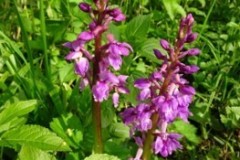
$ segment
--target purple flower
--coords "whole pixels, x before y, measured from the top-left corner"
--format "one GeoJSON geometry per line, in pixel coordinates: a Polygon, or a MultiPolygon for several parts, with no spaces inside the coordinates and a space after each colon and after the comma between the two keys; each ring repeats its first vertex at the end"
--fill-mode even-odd
{"type": "Polygon", "coordinates": [[[150,88],[151,84],[151,81],[147,80],[149,79],[142,78],[141,79],[137,79],[134,84],[134,88],[135,87],[139,89],[141,89],[150,88]]]}
{"type": "Polygon", "coordinates": [[[170,49],[170,46],[168,41],[163,39],[160,41],[160,43],[163,49],[168,50],[170,49]]]}
{"type": "Polygon", "coordinates": [[[165,120],[164,121],[170,122],[174,120],[176,118],[177,114],[177,110],[178,104],[176,99],[172,96],[164,97],[166,96],[159,96],[155,98],[152,101],[153,103],[157,108],[159,112],[159,114],[163,117],[161,118],[165,120]]]}
{"type": "Polygon", "coordinates": [[[117,22],[124,21],[126,18],[124,14],[122,13],[120,9],[116,8],[114,9],[113,9],[109,11],[109,15],[113,18],[113,20],[117,22]]]}
{"type": "MultiPolygon", "coordinates": [[[[199,68],[194,65],[188,65],[181,63],[181,58],[182,58],[188,55],[193,56],[200,54],[200,50],[196,48],[193,48],[186,51],[183,48],[185,43],[189,43],[195,40],[198,34],[192,32],[192,28],[194,20],[191,14],[181,20],[178,36],[172,48],[169,42],[163,39],[160,42],[161,47],[166,51],[168,55],[163,55],[159,50],[155,49],[153,50],[155,55],[158,59],[163,60],[162,66],[151,74],[150,78],[141,78],[135,81],[134,86],[140,90],[138,97],[139,103],[135,108],[128,108],[121,114],[123,119],[124,123],[131,126],[131,135],[136,139],[135,133],[136,131],[140,132],[137,137],[137,143],[140,149],[149,148],[148,144],[149,136],[154,136],[155,141],[152,145],[154,153],[166,157],[171,154],[176,150],[182,148],[178,140],[182,137],[178,134],[172,133],[167,133],[167,128],[169,124],[173,122],[176,118],[180,118],[187,122],[188,118],[191,113],[189,110],[189,106],[195,94],[195,89],[189,85],[188,81],[182,77],[186,74],[191,74],[197,72],[199,68]],[[145,103],[142,103],[143,99],[145,103]],[[154,133],[150,132],[154,131],[154,133]]],[[[145,152],[150,152],[147,150],[143,150],[143,156],[145,152]]]]}
{"type": "Polygon", "coordinates": [[[95,84],[92,88],[92,90],[94,98],[95,101],[98,102],[103,102],[101,101],[106,100],[109,94],[109,86],[105,83],[101,82],[97,82],[96,85],[95,84]]]}
{"type": "Polygon", "coordinates": [[[186,43],[190,43],[194,41],[194,39],[195,41],[198,35],[197,33],[191,33],[187,35],[186,39],[186,43]]]}
{"type": "Polygon", "coordinates": [[[195,65],[186,65],[181,63],[180,65],[180,69],[183,73],[188,74],[192,74],[198,71],[199,69],[199,67],[195,65]]]}
{"type": "Polygon", "coordinates": [[[89,62],[86,58],[82,57],[76,62],[75,67],[75,73],[81,75],[79,76],[85,77],[87,72],[88,72],[89,68],[89,62]]]}
{"type": "Polygon", "coordinates": [[[78,39],[85,41],[89,41],[93,39],[94,39],[94,34],[92,32],[88,31],[85,31],[81,33],[78,37],[78,39]]]}
{"type": "Polygon", "coordinates": [[[155,141],[153,147],[154,145],[154,150],[155,154],[161,154],[161,156],[166,157],[172,154],[173,152],[174,151],[178,149],[182,149],[182,147],[178,140],[181,138],[181,135],[174,133],[160,133],[157,137],[155,141]]]}
{"type": "Polygon", "coordinates": [[[87,3],[82,2],[82,3],[79,4],[79,8],[84,12],[90,12],[91,10],[91,6],[87,3]]]}
{"type": "Polygon", "coordinates": [[[168,58],[159,51],[160,50],[155,49],[153,50],[155,55],[158,59],[165,60],[166,62],[167,59],[168,58]]]}
{"type": "Polygon", "coordinates": [[[114,92],[112,96],[112,100],[115,108],[116,107],[117,107],[119,103],[119,95],[116,91],[115,94],[114,92]]]}

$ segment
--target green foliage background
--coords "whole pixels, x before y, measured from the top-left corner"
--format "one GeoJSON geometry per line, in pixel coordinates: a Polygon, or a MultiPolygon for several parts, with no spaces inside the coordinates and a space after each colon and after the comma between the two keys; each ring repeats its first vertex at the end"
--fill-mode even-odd
{"type": "MultiPolygon", "coordinates": [[[[78,9],[78,3],[83,0],[41,0],[37,1],[25,0],[0,0],[0,147],[0,159],[39,160],[80,160],[90,155],[92,150],[93,138],[91,123],[91,94],[89,88],[80,93],[79,88],[79,78],[73,73],[73,65],[65,61],[64,57],[68,51],[62,47],[63,43],[75,39],[80,32],[84,30],[90,21],[89,17],[78,9]]],[[[191,58],[189,62],[200,66],[200,71],[193,76],[187,77],[197,90],[197,94],[191,107],[192,116],[187,124],[177,120],[169,129],[177,131],[184,135],[181,141],[184,148],[171,156],[167,159],[187,159],[191,160],[200,159],[212,160],[219,159],[240,159],[240,60],[240,0],[140,0],[110,0],[110,3],[120,7],[127,16],[127,21],[121,24],[112,24],[110,30],[118,40],[128,42],[133,46],[134,52],[130,56],[125,58],[121,73],[129,75],[129,85],[138,77],[146,76],[161,64],[152,53],[152,49],[159,48],[159,40],[163,38],[173,42],[178,28],[179,19],[190,12],[194,15],[196,22],[193,30],[199,34],[199,38],[192,46],[200,48],[202,52],[200,56],[191,58]]],[[[136,151],[136,146],[129,136],[129,128],[123,125],[119,117],[119,112],[129,104],[135,105],[136,90],[130,85],[131,94],[121,98],[121,105],[116,111],[110,102],[104,102],[102,114],[103,129],[105,152],[114,156],[98,155],[109,159],[126,159],[134,155],[136,151]]],[[[162,159],[154,156],[153,160],[162,159]]]]}

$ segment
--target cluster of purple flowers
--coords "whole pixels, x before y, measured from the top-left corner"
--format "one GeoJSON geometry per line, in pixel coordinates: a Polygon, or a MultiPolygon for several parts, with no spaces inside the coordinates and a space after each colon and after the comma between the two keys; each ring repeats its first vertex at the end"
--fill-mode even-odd
{"type": "Polygon", "coordinates": [[[88,25],[88,30],[80,33],[76,40],[72,42],[68,42],[63,45],[69,48],[70,52],[65,58],[68,60],[74,60],[75,64],[75,73],[81,76],[80,89],[84,89],[88,84],[92,88],[93,96],[95,102],[101,102],[107,99],[111,91],[115,92],[112,95],[114,106],[118,106],[119,97],[119,93],[125,94],[129,92],[127,88],[125,87],[127,76],[121,75],[116,76],[113,72],[113,70],[119,70],[122,64],[122,56],[127,56],[132,51],[132,47],[129,44],[117,42],[112,34],[106,33],[108,42],[107,44],[101,45],[101,38],[102,34],[108,30],[109,25],[111,21],[120,22],[125,20],[125,16],[120,9],[116,8],[112,8],[108,6],[108,0],[94,0],[95,7],[93,7],[87,3],[80,3],[79,8],[84,12],[88,13],[93,21],[88,25]],[[95,48],[94,53],[91,53],[86,49],[85,44],[93,40],[95,41],[95,48]],[[92,68],[90,62],[92,62],[92,68]]]}
{"type": "MultiPolygon", "coordinates": [[[[181,138],[181,135],[174,133],[167,133],[167,126],[177,118],[180,118],[187,122],[188,118],[191,114],[188,108],[195,94],[195,90],[184,77],[185,74],[191,74],[197,72],[199,68],[194,65],[186,65],[180,61],[186,56],[194,56],[199,54],[200,50],[196,48],[188,49],[183,48],[185,43],[191,43],[197,38],[197,34],[192,32],[192,27],[195,19],[189,14],[181,20],[178,34],[174,46],[171,46],[167,40],[161,40],[160,44],[167,54],[163,54],[158,50],[154,50],[154,53],[157,58],[163,61],[161,67],[148,78],[143,78],[136,80],[134,86],[140,90],[138,97],[139,103],[136,107],[126,109],[121,115],[125,124],[131,126],[131,133],[140,149],[144,151],[144,145],[146,145],[148,133],[151,132],[150,135],[154,137],[152,142],[150,144],[155,154],[159,154],[164,157],[172,154],[175,150],[183,148],[182,147],[178,140],[181,138]],[[134,133],[138,132],[138,134],[134,133]]],[[[137,155],[136,159],[140,159],[141,155],[137,155]]]]}

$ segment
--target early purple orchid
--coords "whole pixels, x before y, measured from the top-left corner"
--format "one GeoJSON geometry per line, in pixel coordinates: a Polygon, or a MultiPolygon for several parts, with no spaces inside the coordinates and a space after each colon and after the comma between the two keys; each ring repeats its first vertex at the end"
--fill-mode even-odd
{"type": "Polygon", "coordinates": [[[183,50],[184,44],[193,42],[197,38],[197,34],[192,32],[192,28],[194,21],[194,19],[191,14],[181,20],[178,35],[173,47],[167,40],[162,39],[160,42],[161,47],[169,54],[165,55],[158,50],[154,49],[154,54],[158,59],[163,61],[162,66],[158,69],[148,78],[141,78],[135,81],[134,86],[140,90],[137,99],[139,100],[139,104],[134,108],[127,108],[124,112],[120,113],[125,124],[131,126],[131,133],[139,147],[139,149],[143,151],[141,155],[137,154],[139,160],[150,160],[151,151],[164,157],[171,155],[175,150],[183,148],[182,147],[178,140],[182,137],[176,133],[168,133],[167,128],[168,124],[172,123],[176,118],[180,118],[187,122],[191,113],[188,108],[195,94],[195,90],[184,77],[184,74],[193,74],[200,69],[194,65],[187,65],[181,62],[181,59],[187,56],[194,56],[200,53],[199,49],[195,48],[187,50],[183,50]],[[140,132],[140,134],[135,134],[136,132],[140,132]]]}
{"type": "Polygon", "coordinates": [[[112,34],[107,34],[108,43],[104,45],[98,46],[101,50],[100,55],[100,59],[96,59],[96,55],[91,54],[90,52],[85,49],[86,43],[93,40],[107,30],[108,26],[111,21],[120,22],[125,20],[125,16],[119,8],[109,9],[108,5],[106,0],[103,7],[99,1],[95,1],[96,9],[88,4],[84,2],[79,4],[79,8],[84,12],[91,14],[92,21],[89,25],[89,30],[81,32],[78,37],[75,41],[66,43],[63,45],[71,50],[69,54],[65,58],[68,60],[75,60],[75,73],[82,77],[80,84],[80,88],[84,89],[89,83],[92,89],[94,100],[97,102],[101,102],[109,98],[108,97],[113,89],[112,97],[114,106],[117,107],[119,102],[119,93],[124,94],[128,93],[128,89],[126,87],[126,82],[127,76],[122,75],[116,76],[111,72],[110,67],[115,70],[119,70],[122,64],[122,56],[127,56],[133,51],[131,46],[124,42],[122,43],[117,41],[112,34]],[[98,73],[94,73],[93,69],[89,66],[91,62],[98,66],[98,73]],[[97,74],[97,79],[93,80],[92,74],[97,74]],[[98,19],[99,14],[101,14],[101,23],[98,19]]]}

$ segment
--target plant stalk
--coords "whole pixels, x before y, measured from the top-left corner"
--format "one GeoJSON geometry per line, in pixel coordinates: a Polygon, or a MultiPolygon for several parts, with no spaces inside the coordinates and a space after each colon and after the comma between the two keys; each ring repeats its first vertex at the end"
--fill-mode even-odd
{"type": "MultiPolygon", "coordinates": [[[[101,116],[101,104],[100,102],[96,102],[94,101],[94,97],[92,97],[92,116],[93,120],[94,142],[95,143],[94,146],[93,151],[94,149],[94,153],[102,153],[103,151],[102,133],[101,116]]],[[[95,41],[95,56],[93,68],[93,83],[91,84],[95,85],[97,81],[99,72],[99,63],[101,59],[101,49],[100,51],[101,45],[101,34],[100,34],[96,36],[95,41]]]]}
{"type": "Polygon", "coordinates": [[[43,0],[40,0],[40,16],[41,26],[40,24],[41,32],[42,40],[43,44],[44,60],[45,74],[50,81],[51,83],[51,71],[49,65],[49,59],[47,49],[46,31],[45,17],[44,12],[44,5],[43,0]]]}

